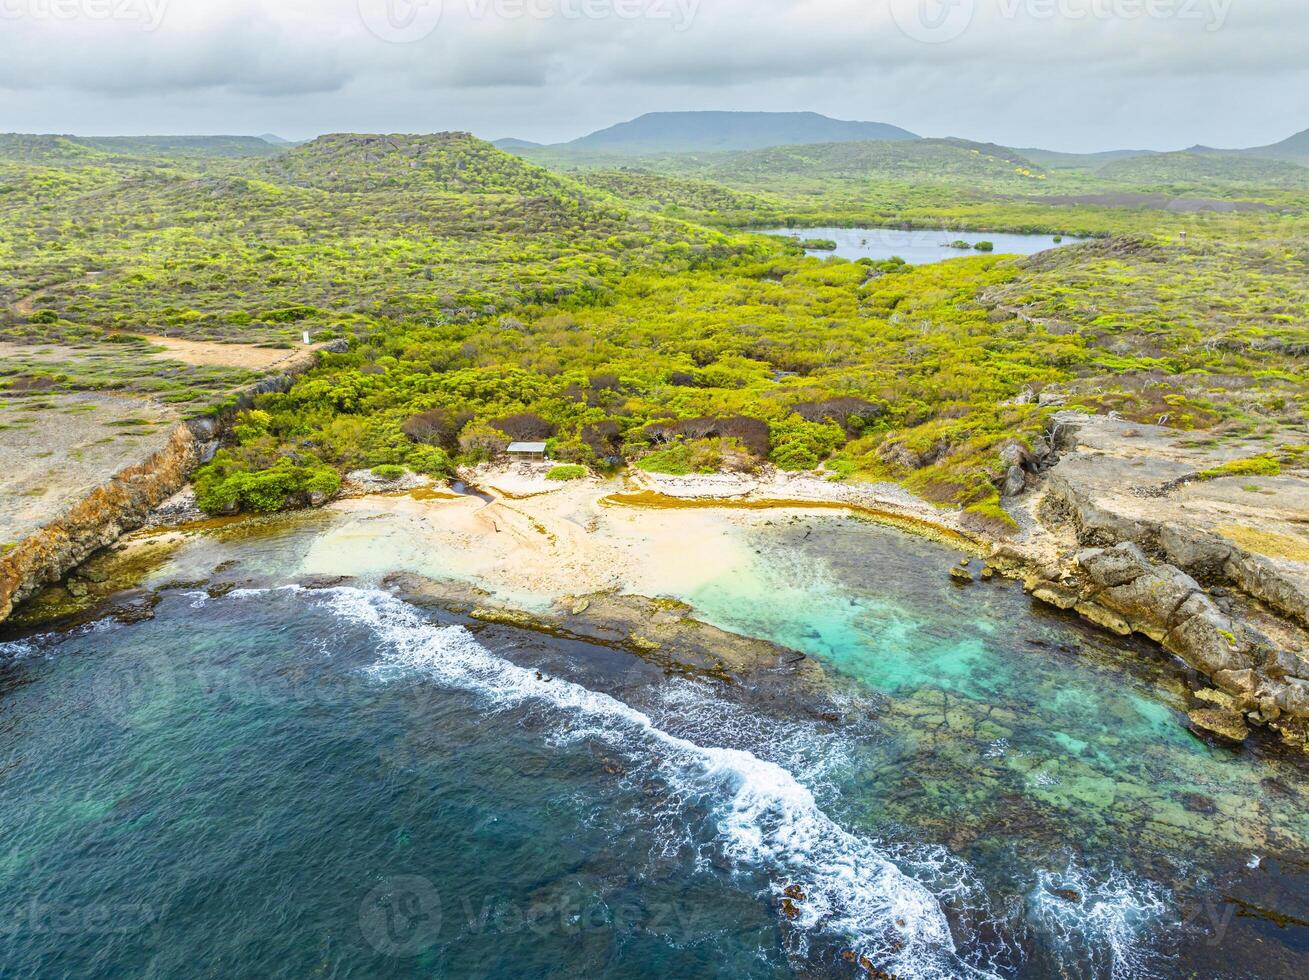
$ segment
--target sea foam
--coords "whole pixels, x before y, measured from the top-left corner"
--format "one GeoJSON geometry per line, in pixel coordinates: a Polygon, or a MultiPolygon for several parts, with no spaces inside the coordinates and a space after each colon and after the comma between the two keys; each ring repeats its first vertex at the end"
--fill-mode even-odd
{"type": "MultiPolygon", "coordinates": [[[[977,912],[987,899],[967,864],[941,847],[895,844],[849,832],[826,815],[810,790],[786,768],[740,747],[710,747],[668,731],[645,713],[606,694],[517,665],[488,651],[463,627],[431,624],[418,609],[387,593],[346,587],[313,591],[291,586],[278,590],[241,590],[224,598],[246,599],[280,590],[311,594],[335,615],[371,630],[379,641],[380,658],[369,671],[381,681],[417,675],[484,698],[490,710],[540,709],[557,714],[556,741],[595,740],[622,752],[641,768],[665,781],[679,802],[703,806],[713,811],[719,852],[741,874],[767,874],[777,895],[788,884],[799,884],[805,894],[792,923],[805,953],[805,934],[821,934],[868,958],[883,971],[906,978],[995,978],[1021,971],[1024,955],[1008,938],[978,943],[966,924],[956,923],[958,942],[945,913],[945,903],[977,912]]],[[[1018,922],[1005,913],[991,915],[983,923],[990,932],[1037,933],[1064,975],[1138,979],[1151,976],[1157,955],[1148,938],[1170,911],[1164,891],[1117,871],[1100,880],[1072,863],[1062,872],[1037,871],[1018,922]],[[1059,892],[1077,892],[1077,902],[1059,892]]],[[[764,734],[740,707],[719,703],[703,718],[681,726],[705,741],[715,733],[744,743],[764,734]]],[[[654,701],[665,725],[676,727],[677,706],[708,708],[711,693],[680,680],[665,688],[654,701]]],[[[784,761],[810,766],[803,752],[787,751],[784,761]]]]}
{"type": "Polygon", "coordinates": [[[414,670],[450,686],[477,693],[502,708],[528,703],[555,708],[571,739],[596,739],[621,750],[660,776],[684,799],[701,802],[713,810],[722,854],[736,871],[769,874],[779,888],[793,882],[804,890],[793,926],[837,937],[885,971],[907,977],[946,978],[995,976],[959,953],[940,902],[930,889],[900,869],[874,840],[845,831],[822,811],[810,790],[784,768],[742,749],[703,746],[660,729],[648,715],[608,695],[558,678],[548,679],[488,652],[465,628],[431,625],[412,607],[385,593],[337,588],[322,594],[324,603],[343,618],[369,627],[383,644],[374,672],[383,677],[414,670]]]}

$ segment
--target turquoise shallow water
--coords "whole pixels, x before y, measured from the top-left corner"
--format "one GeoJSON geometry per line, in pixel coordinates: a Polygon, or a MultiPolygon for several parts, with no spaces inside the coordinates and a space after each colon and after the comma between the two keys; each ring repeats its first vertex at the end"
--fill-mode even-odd
{"type": "MultiPolygon", "coordinates": [[[[667,678],[639,660],[611,650],[452,620],[370,589],[166,592],[153,620],[129,626],[109,620],[0,647],[0,723],[6,735],[0,782],[0,974],[6,976],[857,976],[850,950],[901,976],[1304,976],[1306,783],[1303,766],[1266,751],[1235,753],[1198,742],[1177,723],[1185,677],[1163,658],[1033,610],[1019,590],[999,584],[957,589],[943,577],[948,550],[856,521],[824,517],[752,531],[756,560],[689,595],[708,620],[805,650],[839,674],[822,699],[782,687],[718,688],[667,678]],[[792,916],[783,905],[786,888],[799,888],[792,916]]],[[[236,556],[271,578],[312,542],[313,525],[177,560],[170,573],[236,556]]]]}

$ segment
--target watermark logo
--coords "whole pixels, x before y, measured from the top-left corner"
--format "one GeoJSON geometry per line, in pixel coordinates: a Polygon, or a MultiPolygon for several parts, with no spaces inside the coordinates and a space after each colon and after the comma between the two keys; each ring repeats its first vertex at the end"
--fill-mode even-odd
{"type": "Polygon", "coordinates": [[[979,18],[980,5],[988,22],[1098,22],[1171,21],[1196,24],[1211,32],[1224,27],[1235,0],[979,0],[940,0],[887,0],[892,19],[902,33],[913,40],[927,44],[941,44],[960,39],[979,18]]]}
{"type": "Polygon", "coordinates": [[[163,657],[141,657],[117,672],[99,674],[92,683],[90,694],[93,710],[117,727],[124,729],[132,728],[143,714],[147,714],[152,706],[175,701],[178,694],[178,679],[171,661],[163,657]]]}
{"type": "Polygon", "coordinates": [[[914,40],[928,44],[938,44],[950,42],[962,36],[972,24],[976,11],[975,0],[889,0],[891,16],[902,33],[914,40]]]}
{"type": "Polygon", "coordinates": [[[361,17],[368,30],[380,39],[391,43],[404,44],[420,41],[432,34],[440,24],[447,3],[451,14],[460,11],[467,20],[473,22],[492,20],[510,22],[528,20],[650,21],[668,23],[679,33],[688,29],[696,18],[701,0],[357,0],[361,17]]]}
{"type": "Polygon", "coordinates": [[[1218,30],[1224,25],[1235,0],[997,0],[1000,15],[1009,21],[1024,17],[1037,21],[1135,21],[1144,20],[1188,22],[1201,24],[1209,31],[1218,30]]]}
{"type": "Polygon", "coordinates": [[[34,897],[13,908],[0,909],[0,938],[11,938],[24,935],[64,935],[68,936],[109,935],[129,935],[143,932],[158,923],[158,912],[151,907],[136,903],[107,903],[88,905],[74,905],[45,901],[34,897]]]}
{"type": "Polygon", "coordinates": [[[443,16],[444,6],[443,0],[357,0],[359,13],[367,29],[381,40],[391,43],[404,44],[420,41],[429,36],[436,30],[443,16]]]}
{"type": "Polygon", "coordinates": [[[359,923],[363,938],[378,952],[386,956],[409,957],[417,955],[436,941],[441,929],[442,913],[440,896],[428,879],[413,874],[386,878],[368,893],[360,906],[359,923]]]}
{"type": "Polygon", "coordinates": [[[136,23],[147,33],[154,32],[162,25],[170,0],[0,0],[0,20],[41,22],[46,21],[70,22],[75,21],[107,21],[136,23]]]}
{"type": "Polygon", "coordinates": [[[461,888],[453,895],[447,895],[449,922],[444,921],[441,895],[428,878],[417,875],[388,876],[368,892],[359,909],[359,925],[364,940],[379,954],[395,957],[415,957],[441,940],[444,922],[446,939],[530,934],[537,937],[600,934],[614,936],[643,934],[660,936],[673,943],[691,942],[710,928],[707,908],[657,899],[613,905],[593,895],[567,894],[535,898],[528,902],[495,893],[477,894],[461,888]]]}

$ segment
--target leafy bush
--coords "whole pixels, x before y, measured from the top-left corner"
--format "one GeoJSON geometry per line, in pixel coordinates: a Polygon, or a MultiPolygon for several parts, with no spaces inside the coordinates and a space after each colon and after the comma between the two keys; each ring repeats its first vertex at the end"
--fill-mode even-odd
{"type": "Polygon", "coordinates": [[[223,453],[219,453],[212,462],[198,471],[194,482],[197,505],[207,513],[214,514],[244,511],[267,513],[304,505],[314,498],[327,499],[339,492],[341,480],[336,470],[323,464],[297,465],[289,458],[283,457],[270,468],[254,471],[232,468],[233,461],[223,453]]]}
{"type": "Polygon", "coordinates": [[[769,458],[782,470],[797,471],[813,469],[837,447],[845,442],[845,433],[840,427],[828,422],[820,423],[810,422],[793,413],[782,420],[772,423],[770,427],[773,448],[769,458]]]}
{"type": "Polygon", "coordinates": [[[482,462],[503,454],[511,441],[504,433],[484,422],[472,422],[464,429],[459,438],[459,446],[462,456],[470,462],[482,462]]]}
{"type": "Polygon", "coordinates": [[[584,466],[570,464],[554,466],[546,475],[546,480],[557,481],[571,481],[585,478],[589,474],[584,466]]]}
{"type": "Polygon", "coordinates": [[[538,415],[530,412],[522,412],[508,416],[491,420],[491,426],[514,441],[545,441],[555,434],[555,426],[538,415]]]}
{"type": "Polygon", "coordinates": [[[240,413],[233,427],[233,433],[239,443],[243,444],[252,442],[267,435],[273,419],[269,413],[257,409],[240,413]]]}
{"type": "Polygon", "coordinates": [[[438,446],[418,445],[411,450],[406,460],[407,464],[414,472],[439,478],[448,479],[454,475],[454,466],[448,453],[438,446]]]}
{"type": "Polygon", "coordinates": [[[458,437],[461,430],[472,418],[472,413],[455,411],[447,408],[436,408],[410,416],[401,426],[402,432],[413,441],[440,447],[448,452],[456,451],[458,447],[458,437]]]}
{"type": "Polygon", "coordinates": [[[1265,476],[1272,477],[1280,475],[1282,468],[1282,462],[1270,453],[1256,457],[1232,461],[1202,472],[1200,476],[1206,479],[1215,479],[1234,476],[1265,476]]]}
{"type": "Polygon", "coordinates": [[[371,474],[379,479],[390,481],[394,481],[403,477],[407,474],[408,470],[403,466],[392,464],[384,464],[371,468],[371,474]]]}
{"type": "Polygon", "coordinates": [[[637,467],[648,472],[669,475],[686,475],[692,472],[689,449],[685,443],[679,443],[651,453],[643,457],[636,462],[637,467]]]}

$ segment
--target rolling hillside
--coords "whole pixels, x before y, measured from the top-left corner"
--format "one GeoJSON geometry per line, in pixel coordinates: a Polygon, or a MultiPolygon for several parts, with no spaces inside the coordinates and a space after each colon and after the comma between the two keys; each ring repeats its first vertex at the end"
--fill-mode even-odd
{"type": "Polygon", "coordinates": [[[1309,166],[1309,130],[1305,130],[1277,143],[1259,147],[1230,150],[1217,149],[1205,146],[1192,147],[1188,152],[1200,154],[1216,154],[1245,156],[1284,161],[1309,166]]]}
{"type": "Polygon", "coordinates": [[[1044,178],[1040,168],[1008,148],[959,140],[924,139],[911,141],[851,142],[779,147],[720,156],[709,163],[709,170],[717,179],[730,180],[785,177],[880,178],[892,180],[969,181],[984,180],[1028,184],[1044,178]]]}
{"type": "Polygon", "coordinates": [[[330,134],[294,148],[261,165],[263,176],[298,186],[340,192],[399,190],[480,194],[503,193],[526,194],[550,194],[566,189],[561,178],[466,133],[444,133],[429,135],[388,135],[330,134]]]}
{"type": "Polygon", "coordinates": [[[156,136],[128,137],[86,137],[52,134],[35,135],[9,133],[0,135],[0,158],[30,162],[56,161],[65,162],[81,160],[87,162],[123,157],[134,159],[183,159],[206,160],[229,158],[273,156],[286,148],[252,136],[156,136]]]}
{"type": "Polygon", "coordinates": [[[1098,178],[1145,187],[1206,187],[1219,184],[1268,188],[1309,189],[1309,169],[1293,163],[1251,156],[1208,153],[1181,152],[1145,156],[1111,162],[1097,171],[1098,178]]]}

